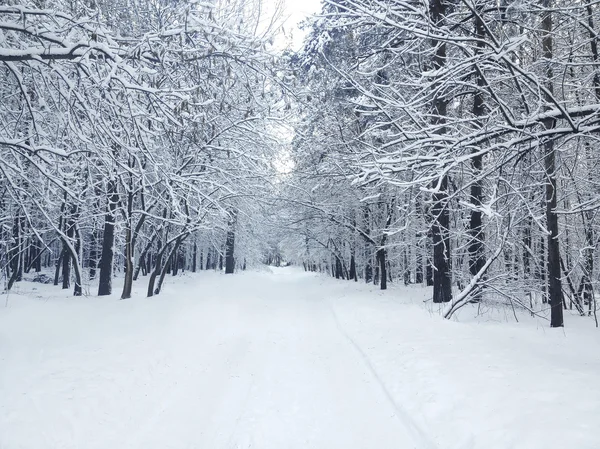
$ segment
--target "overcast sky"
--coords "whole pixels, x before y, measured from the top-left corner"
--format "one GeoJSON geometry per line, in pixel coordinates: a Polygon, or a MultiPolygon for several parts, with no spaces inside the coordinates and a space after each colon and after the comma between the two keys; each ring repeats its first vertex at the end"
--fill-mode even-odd
{"type": "MultiPolygon", "coordinates": [[[[294,39],[292,45],[294,49],[299,49],[302,43],[305,33],[298,29],[298,24],[307,17],[320,11],[321,0],[283,0],[285,9],[285,16],[289,17],[284,26],[286,30],[292,30],[294,39]]],[[[277,2],[277,0],[265,0],[268,2],[277,2]]]]}

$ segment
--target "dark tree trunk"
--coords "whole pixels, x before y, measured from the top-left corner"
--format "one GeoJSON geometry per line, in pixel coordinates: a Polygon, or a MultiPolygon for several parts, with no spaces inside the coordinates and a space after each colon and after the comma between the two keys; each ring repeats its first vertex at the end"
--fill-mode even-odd
{"type": "Polygon", "coordinates": [[[62,268],[62,289],[68,289],[70,286],[70,257],[67,247],[66,249],[66,244],[63,243],[63,249],[61,254],[62,268]]]}
{"type": "Polygon", "coordinates": [[[98,261],[98,251],[99,233],[94,224],[94,229],[92,230],[90,242],[90,248],[88,260],[89,275],[90,281],[96,278],[97,267],[98,261]]]}
{"type": "Polygon", "coordinates": [[[134,273],[134,277],[133,280],[136,281],[139,275],[139,271],[141,270],[142,276],[146,276],[148,271],[147,268],[148,267],[146,255],[140,255],[139,261],[134,273]]]}
{"type": "Polygon", "coordinates": [[[225,247],[225,274],[234,274],[235,262],[234,256],[235,248],[235,233],[236,215],[236,211],[230,213],[230,217],[229,221],[225,247]]]}
{"type": "MultiPolygon", "coordinates": [[[[433,240],[433,261],[435,269],[433,275],[433,303],[444,303],[452,300],[450,262],[451,258],[449,229],[450,217],[447,203],[448,199],[448,175],[444,175],[440,182],[438,190],[433,196],[433,224],[432,228],[433,240]]],[[[437,94],[433,101],[433,124],[438,135],[444,135],[446,131],[446,121],[448,100],[443,94],[437,94]]],[[[447,0],[430,0],[430,7],[431,19],[435,25],[443,27],[445,18],[447,14],[447,0]]],[[[432,67],[435,72],[446,65],[446,43],[433,38],[432,46],[435,50],[432,67]]]]}
{"type": "MultiPolygon", "coordinates": [[[[548,287],[548,296],[551,308],[551,327],[563,327],[563,299],[560,262],[559,233],[558,216],[556,212],[557,204],[556,157],[553,139],[548,139],[543,143],[544,151],[544,164],[546,180],[546,220],[549,233],[547,241],[548,254],[547,259],[548,287]]],[[[546,99],[549,104],[551,100],[553,72],[550,63],[553,57],[553,26],[551,9],[553,0],[542,0],[543,13],[541,28],[543,34],[542,47],[544,58],[547,62],[546,75],[547,88],[550,92],[546,99]]],[[[543,121],[544,129],[550,129],[556,127],[556,121],[551,118],[543,121]]]]}
{"type": "Polygon", "coordinates": [[[387,290],[387,273],[386,256],[386,252],[384,248],[379,248],[377,252],[377,259],[379,267],[380,275],[380,290],[387,290]]]}
{"type": "Polygon", "coordinates": [[[25,240],[24,236],[26,223],[25,220],[25,215],[19,217],[19,230],[18,249],[18,253],[17,260],[18,260],[16,281],[20,283],[23,279],[24,270],[25,240]]]}
{"type": "MultiPolygon", "coordinates": [[[[11,289],[14,284],[14,283],[16,280],[18,273],[17,271],[13,271],[12,275],[9,278],[7,286],[7,290],[11,290],[11,289]]],[[[8,268],[7,266],[7,270],[8,272],[8,268]]]]}
{"type": "Polygon", "coordinates": [[[524,279],[530,279],[531,275],[531,271],[530,252],[532,249],[532,240],[531,233],[532,219],[530,218],[527,223],[523,231],[524,232],[523,241],[524,248],[523,251],[523,261],[524,279]]]}
{"type": "Polygon", "coordinates": [[[235,265],[234,254],[235,237],[235,233],[233,230],[229,230],[227,234],[226,247],[225,270],[225,274],[233,274],[235,265]]]}
{"type": "Polygon", "coordinates": [[[378,264],[378,271],[380,271],[380,289],[383,290],[387,289],[388,276],[387,271],[387,264],[386,251],[385,246],[387,242],[387,231],[388,231],[393,219],[395,207],[395,198],[394,197],[386,208],[387,209],[386,216],[387,214],[385,229],[382,237],[380,243],[379,248],[376,254],[376,260],[378,264]]]}
{"type": "MultiPolygon", "coordinates": [[[[70,251],[69,251],[67,242],[63,237],[63,247],[62,270],[62,289],[68,289],[70,286],[70,266],[71,260],[70,251]]],[[[72,235],[72,227],[68,225],[67,234],[67,239],[71,239],[72,235]]]]}
{"type": "Polygon", "coordinates": [[[411,276],[408,252],[406,248],[404,248],[403,253],[403,258],[404,266],[403,277],[404,285],[406,286],[410,284],[411,276]]]}
{"type": "Polygon", "coordinates": [[[82,241],[80,232],[74,221],[72,225],[73,229],[75,238],[75,254],[72,255],[73,263],[75,270],[75,277],[74,296],[82,296],[82,282],[83,282],[80,269],[81,269],[80,265],[79,265],[82,241]]]}
{"type": "Polygon", "coordinates": [[[192,272],[195,273],[197,272],[197,244],[195,240],[193,246],[192,265],[192,272]]]}
{"type": "MultiPolygon", "coordinates": [[[[591,222],[596,212],[589,211],[583,213],[583,220],[585,225],[586,245],[585,256],[583,264],[583,274],[580,288],[583,294],[583,304],[588,303],[588,314],[592,315],[592,308],[594,304],[592,279],[594,268],[594,258],[596,243],[594,229],[591,222]]],[[[588,27],[593,61],[597,68],[600,58],[598,47],[598,37],[593,19],[594,15],[592,3],[588,3],[586,6],[588,21],[588,27]]],[[[600,73],[595,69],[593,81],[595,97],[597,101],[600,101],[600,73]]],[[[593,161],[596,157],[589,143],[585,147],[586,152],[585,154],[587,161],[593,161]]],[[[594,182],[591,172],[588,167],[589,181],[594,182]]]]}
{"type": "Polygon", "coordinates": [[[450,220],[448,207],[445,202],[446,198],[447,178],[445,176],[441,186],[442,192],[434,195],[434,206],[433,208],[434,220],[432,232],[433,240],[433,303],[443,303],[451,301],[452,297],[450,263],[450,243],[449,228],[450,220]]]}
{"type": "Polygon", "coordinates": [[[36,237],[35,242],[37,251],[36,252],[36,257],[34,260],[34,268],[37,273],[41,272],[42,266],[42,256],[44,249],[41,248],[41,243],[36,237]]]}
{"type": "MultiPolygon", "coordinates": [[[[181,236],[176,239],[176,240],[172,249],[168,257],[168,260],[173,260],[175,256],[178,251],[181,244],[185,237],[181,236]]],[[[158,284],[155,290],[154,289],[154,294],[157,295],[161,292],[165,277],[167,273],[165,268],[161,272],[158,284]]]]}
{"type": "Polygon", "coordinates": [[[46,250],[45,248],[42,248],[41,243],[35,236],[31,243],[29,261],[24,272],[28,273],[33,267],[37,273],[41,272],[43,255],[46,250]]]}
{"type": "MultiPolygon", "coordinates": [[[[371,263],[372,259],[371,242],[365,240],[364,244],[364,248],[365,270],[364,268],[365,276],[365,283],[369,283],[373,281],[373,268],[371,263]]],[[[364,223],[365,235],[369,236],[371,232],[370,227],[370,212],[369,207],[366,203],[364,209],[364,223]]]]}
{"type": "Polygon", "coordinates": [[[558,216],[556,212],[557,203],[556,199],[555,154],[552,141],[548,141],[545,145],[546,154],[544,158],[545,164],[545,168],[548,179],[546,186],[546,217],[549,234],[547,242],[548,252],[547,261],[548,283],[548,295],[551,308],[551,327],[561,327],[564,325],[563,318],[563,298],[560,265],[560,258],[558,216]]]}
{"type": "Polygon", "coordinates": [[[25,243],[25,247],[24,245],[25,250],[24,267],[24,273],[27,274],[30,272],[31,266],[31,262],[35,256],[35,253],[36,249],[34,246],[32,241],[28,238],[25,243]]]}
{"type": "Polygon", "coordinates": [[[172,254],[171,259],[172,275],[175,276],[178,274],[179,270],[179,249],[172,254]]]}
{"type": "Polygon", "coordinates": [[[138,279],[140,270],[144,276],[151,271],[151,259],[150,250],[153,243],[152,238],[146,245],[143,250],[139,258],[138,263],[133,276],[133,280],[135,281],[138,279]]]}
{"type": "Polygon", "coordinates": [[[161,242],[159,240],[156,256],[155,264],[153,269],[151,272],[148,283],[147,297],[152,297],[154,294],[154,290],[155,282],[157,277],[160,273],[162,268],[162,258],[163,254],[166,250],[166,247],[162,248],[161,242]]]}
{"type": "Polygon", "coordinates": [[[21,217],[21,212],[19,211],[14,221],[13,230],[13,237],[14,243],[9,254],[10,264],[12,275],[9,281],[8,289],[12,288],[13,282],[20,282],[23,278],[24,240],[23,236],[24,230],[24,217],[21,217]]]}
{"type": "Polygon", "coordinates": [[[416,257],[415,276],[415,283],[418,284],[422,284],[424,280],[423,273],[423,269],[424,269],[423,265],[425,260],[422,254],[422,249],[421,247],[417,247],[416,257]]]}
{"type": "MultiPolygon", "coordinates": [[[[583,294],[583,303],[590,305],[590,310],[593,303],[593,293],[592,276],[594,269],[594,253],[595,243],[594,232],[590,222],[592,213],[590,211],[588,218],[586,221],[586,241],[587,247],[585,251],[585,256],[583,266],[583,275],[581,281],[581,285],[580,289],[583,294]]],[[[576,300],[580,301],[579,298],[576,300]]]]}
{"type": "MultiPolygon", "coordinates": [[[[60,243],[56,251],[60,251],[59,257],[56,261],[54,283],[55,286],[58,286],[60,278],[60,271],[64,254],[64,250],[60,248],[60,243]]],[[[60,211],[58,227],[58,231],[62,231],[65,221],[64,214],[66,207],[66,203],[67,195],[68,194],[64,193],[63,200],[60,211]]]]}
{"type": "Polygon", "coordinates": [[[110,295],[112,291],[113,261],[114,255],[114,241],[115,213],[119,199],[116,182],[114,180],[110,180],[107,185],[107,198],[108,202],[106,211],[102,243],[102,250],[100,262],[100,272],[99,279],[98,296],[110,295]]]}
{"type": "Polygon", "coordinates": [[[344,279],[343,266],[341,261],[339,257],[337,255],[335,258],[335,275],[336,279],[344,279]]]}
{"type": "MultiPolygon", "coordinates": [[[[133,176],[130,174],[127,197],[125,228],[125,273],[124,284],[122,292],[121,299],[129,299],[132,294],[132,290],[135,273],[135,253],[136,241],[147,215],[142,214],[134,228],[133,223],[133,209],[135,197],[133,176]]],[[[135,159],[130,159],[129,167],[133,168],[135,165],[135,159]]],[[[144,198],[142,192],[141,197],[141,202],[144,206],[144,198]]]]}
{"type": "Polygon", "coordinates": [[[354,252],[353,250],[351,256],[350,261],[350,265],[349,280],[354,280],[355,282],[359,279],[357,279],[357,274],[355,256],[354,252]]]}
{"type": "MultiPolygon", "coordinates": [[[[468,247],[469,257],[469,265],[470,275],[475,276],[482,269],[485,264],[484,248],[483,244],[484,238],[482,219],[482,213],[480,207],[482,205],[483,197],[482,179],[480,178],[483,167],[483,155],[477,154],[471,159],[471,167],[473,171],[474,180],[471,186],[470,196],[471,202],[475,208],[471,210],[469,229],[470,239],[468,247]]],[[[485,110],[483,91],[485,87],[485,81],[479,67],[476,64],[475,69],[478,90],[477,88],[473,97],[473,116],[476,117],[475,126],[480,129],[483,125],[481,118],[484,116],[485,110]]],[[[477,50],[477,54],[481,54],[484,48],[485,28],[481,15],[481,4],[478,5],[474,20],[474,32],[475,36],[478,40],[476,46],[477,50]]],[[[481,301],[481,291],[479,288],[473,296],[473,301],[481,301]]],[[[477,153],[479,148],[473,148],[473,153],[477,153]]]]}
{"type": "Polygon", "coordinates": [[[212,260],[211,262],[212,252],[210,246],[207,250],[206,265],[206,270],[208,270],[212,268],[212,260]]]}
{"type": "MultiPolygon", "coordinates": [[[[373,281],[373,271],[372,267],[370,254],[368,254],[368,257],[366,257],[365,262],[365,283],[369,283],[373,281]]],[[[367,250],[366,253],[369,253],[367,250]]]]}
{"type": "Polygon", "coordinates": [[[431,262],[431,260],[427,259],[426,262],[426,285],[429,286],[433,286],[434,284],[434,271],[433,266],[431,262]]]}
{"type": "Polygon", "coordinates": [[[24,274],[28,274],[30,270],[30,260],[34,257],[32,254],[34,250],[33,246],[29,238],[27,238],[24,243],[24,274]]]}
{"type": "Polygon", "coordinates": [[[13,225],[13,234],[14,244],[11,251],[9,253],[9,263],[12,273],[8,281],[7,290],[11,289],[15,282],[21,281],[23,276],[23,260],[24,262],[23,253],[23,242],[24,222],[21,218],[21,213],[19,211],[13,225]]]}
{"type": "Polygon", "coordinates": [[[127,299],[131,298],[133,282],[134,272],[134,251],[132,239],[132,231],[130,223],[126,224],[125,237],[125,273],[124,284],[121,299],[127,299]]]}
{"type": "Polygon", "coordinates": [[[60,271],[62,264],[63,252],[62,249],[58,258],[57,257],[55,268],[54,285],[57,286],[59,285],[60,275],[60,271]]]}

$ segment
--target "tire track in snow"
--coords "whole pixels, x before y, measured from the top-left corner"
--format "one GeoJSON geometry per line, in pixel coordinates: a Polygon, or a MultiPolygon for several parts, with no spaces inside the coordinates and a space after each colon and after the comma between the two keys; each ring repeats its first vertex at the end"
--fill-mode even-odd
{"type": "Polygon", "coordinates": [[[343,327],[340,322],[338,316],[329,300],[324,299],[336,325],[336,329],[352,348],[355,353],[366,367],[390,405],[394,410],[399,421],[412,433],[413,437],[422,443],[421,449],[439,449],[439,447],[400,404],[395,399],[375,369],[369,357],[343,327]]]}

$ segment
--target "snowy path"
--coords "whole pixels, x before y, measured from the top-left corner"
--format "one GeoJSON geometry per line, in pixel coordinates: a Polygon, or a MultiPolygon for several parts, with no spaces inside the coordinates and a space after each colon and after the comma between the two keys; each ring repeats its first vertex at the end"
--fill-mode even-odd
{"type": "Polygon", "coordinates": [[[294,283],[267,280],[260,292],[248,287],[244,298],[239,298],[240,285],[224,286],[219,297],[206,304],[199,304],[178,318],[176,344],[199,338],[210,344],[189,345],[176,356],[174,369],[180,379],[176,387],[168,391],[160,404],[125,447],[180,447],[183,440],[189,447],[240,448],[367,448],[428,447],[414,442],[404,422],[400,419],[361,358],[338,331],[326,301],[307,298],[305,289],[294,291],[294,283]]]}
{"type": "MultiPolygon", "coordinates": [[[[0,441],[2,449],[54,447],[77,448],[307,448],[430,448],[430,444],[415,438],[410,422],[405,422],[361,356],[339,330],[328,303],[314,291],[301,287],[302,278],[261,275],[263,288],[257,289],[256,278],[246,277],[212,287],[209,297],[204,297],[202,284],[198,283],[193,297],[177,299],[175,310],[161,320],[157,308],[133,302],[124,306],[128,318],[116,316],[113,309],[109,317],[91,317],[88,309],[77,319],[100,321],[91,323],[93,333],[85,335],[72,334],[49,323],[34,337],[41,352],[30,351],[31,360],[21,360],[22,354],[12,354],[2,382],[2,392],[9,397],[1,406],[4,419],[0,441]],[[62,334],[57,347],[45,347],[46,333],[53,334],[62,334]],[[23,376],[29,377],[25,391],[11,390],[10,385],[23,376]],[[9,380],[12,364],[25,368],[9,380]],[[12,440],[12,436],[31,437],[31,441],[12,440]],[[46,446],[39,446],[38,437],[45,439],[46,446]],[[136,317],[134,309],[139,306],[141,314],[136,317]],[[70,360],[61,358],[68,352],[70,360]]],[[[85,333],[87,326],[79,322],[76,330],[85,333]]],[[[165,305],[158,297],[154,302],[165,305]]]]}
{"type": "MultiPolygon", "coordinates": [[[[580,449],[596,447],[600,414],[600,392],[596,377],[600,367],[596,356],[581,358],[563,334],[547,338],[535,330],[463,325],[434,319],[422,310],[393,300],[394,291],[384,296],[364,286],[321,278],[292,269],[266,273],[246,273],[225,279],[219,274],[204,274],[170,283],[163,297],[122,301],[104,298],[68,299],[57,289],[28,292],[29,299],[12,294],[7,308],[0,309],[0,449],[163,449],[296,448],[385,449],[564,448],[565,441],[580,449]],[[546,351],[560,359],[561,371],[545,355],[546,351]],[[547,412],[560,406],[556,419],[547,412]],[[552,389],[559,378],[564,389],[552,389]]],[[[587,351],[599,349],[597,334],[588,334],[587,351]]]]}

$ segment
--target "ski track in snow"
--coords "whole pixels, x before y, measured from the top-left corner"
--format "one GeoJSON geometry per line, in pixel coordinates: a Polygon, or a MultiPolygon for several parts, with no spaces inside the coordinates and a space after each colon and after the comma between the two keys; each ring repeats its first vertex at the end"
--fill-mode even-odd
{"type": "Polygon", "coordinates": [[[369,286],[332,280],[291,268],[226,276],[208,272],[171,281],[161,297],[143,298],[144,284],[136,284],[136,299],[117,302],[118,292],[110,298],[73,298],[52,287],[23,283],[0,312],[0,449],[206,449],[297,449],[548,449],[570,447],[581,449],[597,449],[600,391],[596,377],[600,367],[598,334],[559,334],[505,325],[489,326],[445,322],[412,305],[397,301],[398,291],[376,292],[369,286]],[[561,410],[555,423],[550,415],[556,406],[561,410]],[[555,391],[550,388],[559,380],[564,387],[555,391]],[[585,354],[574,350],[586,343],[585,354]],[[557,425],[567,416],[568,427],[557,425]]]}
{"type": "Polygon", "coordinates": [[[437,445],[431,441],[426,433],[396,401],[393,397],[385,383],[377,372],[368,356],[352,337],[342,328],[334,308],[330,306],[329,309],[335,321],[336,327],[338,330],[355,350],[360,357],[379,386],[388,401],[396,412],[403,425],[407,426],[412,432],[414,437],[419,441],[419,448],[430,449],[437,449],[437,445]]]}

